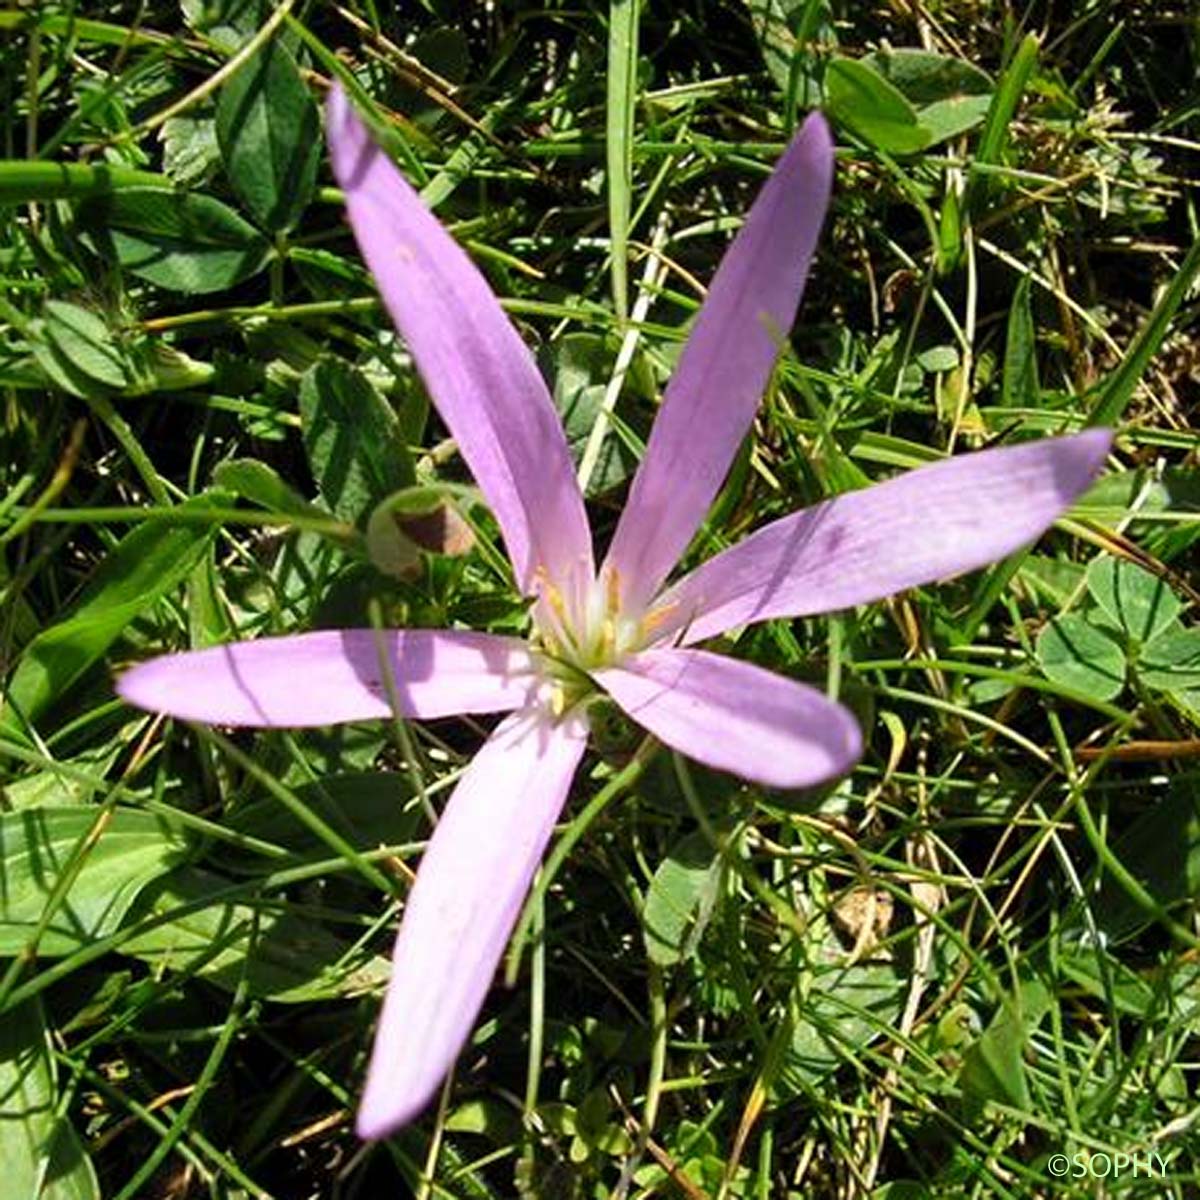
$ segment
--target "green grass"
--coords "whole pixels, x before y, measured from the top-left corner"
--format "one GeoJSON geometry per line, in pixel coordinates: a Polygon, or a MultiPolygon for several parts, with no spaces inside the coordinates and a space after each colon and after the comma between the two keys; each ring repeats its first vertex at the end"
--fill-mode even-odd
{"type": "Polygon", "coordinates": [[[1187,6],[949,0],[870,6],[832,0],[456,5],[295,4],[266,20],[255,0],[36,5],[2,13],[0,458],[0,1147],[5,1197],[739,1197],[1190,1196],[1200,1187],[1200,672],[1196,668],[1200,359],[1196,354],[1198,34],[1187,6]],[[315,122],[334,74],[376,118],[389,150],[480,264],[557,384],[587,476],[593,528],[607,536],[698,293],[799,115],[823,105],[839,138],[835,200],[799,320],[746,451],[691,553],[695,561],[771,517],[947,453],[1111,422],[1119,434],[1104,480],[1026,556],[836,618],[771,623],[736,638],[737,656],[836,688],[861,717],[869,749],[853,775],[819,794],[770,794],[672,757],[615,717],[598,731],[525,920],[442,1105],[386,1143],[362,1147],[351,1128],[398,917],[428,822],[486,732],[475,720],[261,735],[152,720],[113,698],[113,672],[153,653],[326,625],[388,623],[514,630],[522,619],[489,522],[466,557],[426,557],[415,580],[383,573],[364,534],[372,507],[410,479],[462,484],[463,472],[378,304],[344,223],[315,122]],[[330,392],[372,424],[348,430],[349,475],[316,430],[330,392]],[[1105,1180],[1051,1175],[1052,1154],[1088,1155],[1105,1180]],[[879,47],[922,48],[938,59],[889,58],[879,47]]]}

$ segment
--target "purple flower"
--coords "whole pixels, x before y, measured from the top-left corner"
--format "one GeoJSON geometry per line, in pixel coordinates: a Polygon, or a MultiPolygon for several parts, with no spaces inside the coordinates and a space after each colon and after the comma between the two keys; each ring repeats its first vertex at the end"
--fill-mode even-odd
{"type": "Polygon", "coordinates": [[[454,630],[325,631],[244,643],[155,659],[126,672],[117,688],[130,703],[186,719],[263,727],[301,727],[391,714],[380,656],[381,640],[404,717],[433,718],[460,713],[509,712],[461,777],[429,842],[403,920],[357,1128],[364,1138],[380,1138],[420,1113],[446,1075],[470,1032],[584,752],[589,698],[605,693],[662,742],[701,762],[774,788],[806,787],[847,771],[862,752],[854,717],[816,689],[693,645],[747,623],[845,609],[992,562],[1036,538],[1083,491],[1102,465],[1111,437],[1105,430],[957,457],[777,520],[664,589],[667,577],[700,526],[747,431],[797,307],[827,205],[833,169],[831,137],[821,116],[810,116],[767,181],[718,270],[671,381],[606,559],[597,573],[585,511],[561,424],[532,357],[480,274],[375,144],[341,92],[333,92],[327,115],[332,162],[362,252],[429,391],[499,523],[521,592],[533,599],[530,640],[454,630]]]}

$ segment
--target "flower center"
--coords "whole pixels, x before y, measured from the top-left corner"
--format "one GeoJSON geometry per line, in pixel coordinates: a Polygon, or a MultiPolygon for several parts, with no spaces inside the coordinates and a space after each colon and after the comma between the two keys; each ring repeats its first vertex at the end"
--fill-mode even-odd
{"type": "Polygon", "coordinates": [[[621,611],[619,579],[615,571],[606,571],[578,590],[582,593],[572,597],[564,596],[560,588],[544,576],[538,580],[538,596],[533,609],[536,639],[548,657],[580,673],[617,663],[626,655],[637,650],[646,639],[642,620],[621,611]]]}

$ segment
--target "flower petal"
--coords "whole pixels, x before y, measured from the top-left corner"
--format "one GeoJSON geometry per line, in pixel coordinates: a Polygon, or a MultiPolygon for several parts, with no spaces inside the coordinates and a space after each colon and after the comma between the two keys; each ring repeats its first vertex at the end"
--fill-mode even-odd
{"type": "Polygon", "coordinates": [[[862,754],[861,732],[852,714],[818,690],[759,667],[705,651],[660,648],[627,657],[620,666],[593,671],[593,677],[632,718],[670,746],[703,763],[773,787],[790,788],[810,786],[844,773],[862,754]]]}
{"type": "Polygon", "coordinates": [[[774,522],[699,567],[666,592],[657,606],[662,618],[655,625],[656,640],[694,643],[740,625],[781,616],[804,616],[869,603],[905,589],[971,570],[1000,559],[1037,538],[1088,486],[1102,466],[1111,442],[1111,432],[1098,428],[1078,435],[965,455],[911,471],[892,480],[829,500],[774,522]]]}
{"type": "Polygon", "coordinates": [[[553,829],[586,744],[587,725],[579,716],[555,723],[545,710],[529,709],[506,718],[463,774],[428,844],[407,904],[393,957],[393,970],[380,1020],[357,1125],[360,1137],[378,1139],[413,1118],[424,1108],[452,1066],[470,1032],[553,829]]]}
{"type": "Polygon", "coordinates": [[[707,512],[753,419],[781,346],[791,329],[827,206],[832,182],[833,146],[825,120],[816,113],[809,117],[756,199],[741,230],[721,262],[668,387],[605,564],[617,572],[625,611],[636,612],[653,595],[687,546],[707,512]]]}
{"type": "Polygon", "coordinates": [[[333,170],[345,194],[348,219],[391,316],[406,341],[431,396],[499,522],[521,591],[531,595],[539,566],[562,589],[574,594],[575,578],[590,579],[592,572],[591,538],[562,426],[530,351],[500,307],[483,276],[376,144],[340,89],[335,87],[329,97],[327,127],[333,170]]]}
{"type": "Polygon", "coordinates": [[[355,629],[322,631],[236,643],[151,659],[123,673],[115,688],[129,704],[185,719],[221,724],[267,727],[303,727],[390,716],[392,712],[380,653],[387,657],[402,716],[421,718],[512,710],[527,705],[539,681],[535,663],[524,641],[475,632],[355,629]]]}

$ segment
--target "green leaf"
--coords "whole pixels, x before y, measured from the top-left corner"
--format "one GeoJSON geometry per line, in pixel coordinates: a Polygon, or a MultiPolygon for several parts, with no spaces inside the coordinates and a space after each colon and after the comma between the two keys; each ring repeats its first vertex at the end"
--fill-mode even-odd
{"type": "Polygon", "coordinates": [[[1174,692],[1200,688],[1200,628],[1167,630],[1145,646],[1140,657],[1138,668],[1139,677],[1144,684],[1153,689],[1174,692]]]}
{"type": "Polygon", "coordinates": [[[1038,637],[1036,649],[1040,664],[1047,677],[1063,686],[1100,700],[1110,700],[1123,690],[1125,674],[1125,656],[1122,648],[1112,633],[1093,624],[1078,614],[1069,613],[1054,619],[1045,626],[1038,637]]]}
{"type": "Polygon", "coordinates": [[[648,958],[659,966],[674,965],[692,956],[708,923],[718,892],[721,870],[720,856],[703,832],[696,832],[685,837],[675,845],[653,876],[642,911],[643,932],[648,958]]]}
{"type": "Polygon", "coordinates": [[[57,761],[41,770],[0,785],[0,807],[9,811],[31,808],[89,804],[110,786],[104,778],[123,752],[126,741],[123,737],[114,737],[111,742],[102,742],[73,758],[57,761]]]}
{"type": "Polygon", "coordinates": [[[916,361],[923,370],[929,373],[943,373],[955,369],[959,364],[960,360],[957,348],[951,345],[944,344],[931,347],[916,355],[916,361]]]}
{"type": "Polygon", "coordinates": [[[638,90],[638,41],[640,0],[609,0],[606,126],[606,155],[611,274],[614,305],[618,319],[624,321],[628,310],[628,240],[630,223],[635,119],[638,90]]]}
{"type": "Polygon", "coordinates": [[[121,943],[120,951],[149,963],[154,970],[190,971],[230,991],[236,989],[244,975],[251,995],[280,1002],[295,1003],[349,996],[382,988],[391,973],[387,961],[352,946],[313,921],[310,911],[274,901],[257,904],[235,902],[227,898],[231,882],[212,873],[185,866],[146,890],[128,923],[153,916],[167,919],[121,943]]]}
{"type": "Polygon", "coordinates": [[[92,832],[101,810],[93,806],[61,806],[0,814],[0,956],[18,954],[38,928],[54,890],[67,870],[79,867],[38,943],[39,955],[61,956],[115,931],[142,889],[176,864],[185,851],[184,843],[160,818],[132,809],[114,809],[93,843],[83,848],[83,840],[92,832]]]}
{"type": "Polygon", "coordinates": [[[207,183],[221,162],[221,153],[217,142],[214,119],[203,116],[183,115],[169,118],[163,125],[162,133],[163,149],[163,171],[173,185],[180,188],[193,188],[207,183]]]}
{"type": "MultiPolygon", "coordinates": [[[[999,164],[1009,138],[1011,124],[1037,62],[1039,47],[1038,39],[1030,33],[1021,42],[1001,77],[991,101],[971,166],[999,164]]],[[[968,189],[968,195],[972,197],[982,188],[986,188],[988,177],[975,174],[968,189]]]]}
{"type": "Polygon", "coordinates": [[[888,1182],[877,1188],[871,1194],[871,1200],[931,1200],[932,1194],[925,1185],[914,1180],[905,1179],[888,1182]]]}
{"type": "Polygon", "coordinates": [[[886,153],[902,155],[915,153],[930,144],[930,133],[919,124],[916,110],[899,90],[863,61],[836,58],[828,66],[825,77],[827,108],[831,116],[872,146],[886,153]]]}
{"type": "Polygon", "coordinates": [[[4,1194],[19,1200],[100,1200],[101,1194],[96,1172],[73,1125],[56,1113],[58,1104],[52,1048],[40,1001],[31,1000],[6,1011],[0,1025],[0,1158],[4,1171],[4,1194]]]}
{"type": "MultiPolygon", "coordinates": [[[[30,347],[33,357],[51,386],[56,387],[72,395],[85,398],[111,394],[110,389],[84,373],[50,341],[31,341],[30,347]]],[[[35,323],[33,329],[39,328],[35,323]]]]}
{"type": "Polygon", "coordinates": [[[929,146],[957,136],[981,124],[991,103],[992,81],[986,73],[964,60],[928,51],[908,48],[885,48],[865,57],[859,61],[870,67],[898,90],[915,109],[918,124],[929,133],[929,146]]]}
{"type": "Polygon", "coordinates": [[[1003,406],[1036,408],[1040,398],[1040,383],[1038,374],[1036,336],[1031,303],[1031,280],[1029,276],[1022,276],[1015,289],[1008,319],[1000,402],[1003,406]]]}
{"type": "Polygon", "coordinates": [[[304,440],[312,470],[324,499],[339,518],[357,524],[365,521],[374,507],[390,495],[413,484],[415,475],[397,418],[391,408],[361,373],[339,360],[327,359],[317,363],[303,375],[300,388],[300,410],[304,440]]]}
{"type": "MultiPolygon", "coordinates": [[[[586,333],[573,333],[559,339],[554,348],[554,361],[546,367],[554,377],[554,401],[562,419],[569,446],[576,463],[581,460],[593,427],[599,415],[615,359],[602,336],[586,333]]],[[[614,490],[627,480],[638,462],[618,433],[609,429],[587,484],[587,496],[598,496],[614,490]]]]}
{"type": "Polygon", "coordinates": [[[48,300],[44,308],[45,332],[58,351],[81,373],[100,384],[115,389],[123,388],[127,381],[127,372],[120,352],[105,321],[96,314],[77,305],[58,300],[48,300]]]}
{"type": "MultiPolygon", "coordinates": [[[[123,537],[101,563],[69,617],[42,631],[24,649],[8,687],[5,708],[0,714],[0,726],[14,726],[14,709],[32,724],[86,671],[99,659],[135,618],[182,582],[213,540],[216,528],[199,523],[177,524],[157,521],[145,523],[123,537]]],[[[205,493],[178,506],[181,513],[202,513],[221,500],[218,493],[205,493]]]]}
{"type": "Polygon", "coordinates": [[[993,89],[993,82],[986,72],[966,60],[922,49],[885,47],[859,60],[869,66],[904,95],[915,107],[971,96],[989,96],[993,89]]]}
{"type": "Polygon", "coordinates": [[[214,483],[219,487],[273,512],[316,517],[329,520],[325,512],[307,501],[295,491],[271,468],[257,459],[233,459],[219,464],[213,472],[214,483]]]}
{"type": "Polygon", "coordinates": [[[948,274],[956,270],[961,259],[963,247],[963,239],[959,193],[953,186],[947,186],[939,218],[936,263],[939,274],[948,274]]]}
{"type": "Polygon", "coordinates": [[[216,111],[216,133],[231,185],[260,226],[274,233],[292,227],[314,195],[318,163],[322,149],[318,109],[289,52],[277,37],[246,61],[223,88],[216,111]]]}
{"type": "Polygon", "coordinates": [[[1027,1111],[1031,1103],[1023,1056],[1027,1040],[1049,1009],[1050,995],[1040,983],[1031,981],[1022,986],[1018,1003],[1004,1002],[989,1028],[966,1050],[959,1076],[959,1085],[969,1103],[980,1107],[989,1099],[1027,1111]]]}
{"type": "Polygon", "coordinates": [[[1080,564],[1030,553],[1022,562],[1019,571],[1019,579],[1052,605],[1061,607],[1067,603],[1084,579],[1084,569],[1080,564]]]}
{"type": "Polygon", "coordinates": [[[817,100],[811,77],[806,69],[814,57],[809,48],[813,44],[825,45],[836,44],[836,35],[824,0],[749,0],[750,17],[767,70],[781,93],[793,103],[805,108],[815,105],[817,100]]]}
{"type": "Polygon", "coordinates": [[[990,105],[990,96],[968,96],[940,101],[917,110],[918,123],[929,135],[927,146],[932,146],[958,136],[974,128],[982,122],[990,105]]]}
{"type": "Polygon", "coordinates": [[[1106,615],[1132,640],[1144,645],[1166,630],[1175,620],[1181,608],[1180,603],[1166,582],[1128,561],[1106,556],[1094,560],[1089,566],[1086,577],[1088,590],[1106,615]]]}
{"type": "Polygon", "coordinates": [[[263,11],[263,0],[180,0],[180,8],[185,21],[198,32],[211,34],[220,33],[224,35],[223,44],[231,43],[235,49],[239,42],[249,39],[260,26],[266,14],[263,11]]]}
{"type": "Polygon", "coordinates": [[[894,964],[887,961],[861,961],[847,965],[833,957],[845,955],[833,942],[821,951],[821,960],[811,966],[813,971],[790,1044],[784,1056],[777,1087],[782,1100],[817,1085],[841,1065],[854,1057],[899,1017],[904,984],[894,964]]]}
{"type": "Polygon", "coordinates": [[[465,1101],[454,1108],[447,1114],[444,1127],[448,1132],[467,1133],[485,1136],[494,1145],[512,1144],[520,1140],[522,1133],[520,1117],[508,1103],[498,1098],[476,1097],[465,1101]]]}
{"type": "Polygon", "coordinates": [[[80,207],[85,241],[102,258],[114,257],[128,271],[162,288],[191,294],[226,290],[264,268],[270,249],[268,242],[233,210],[210,196],[166,189],[130,188],[93,198],[80,207]]]}
{"type": "MultiPolygon", "coordinates": [[[[407,774],[378,771],[354,771],[330,775],[292,789],[298,801],[360,852],[384,846],[396,846],[418,840],[424,816],[418,807],[407,806],[412,784],[407,774]]],[[[251,802],[230,815],[228,826],[246,835],[282,846],[300,859],[328,858],[329,845],[289,809],[270,796],[251,802]]]]}
{"type": "MultiPolygon", "coordinates": [[[[1164,908],[1196,896],[1200,890],[1200,791],[1194,779],[1183,776],[1176,779],[1165,797],[1140,815],[1110,846],[1113,856],[1152,899],[1164,908]]],[[[1115,875],[1104,873],[1094,904],[1095,921],[1109,943],[1115,944],[1128,939],[1156,920],[1137,897],[1129,894],[1115,875]]]]}

